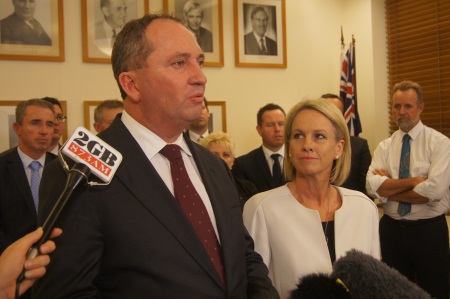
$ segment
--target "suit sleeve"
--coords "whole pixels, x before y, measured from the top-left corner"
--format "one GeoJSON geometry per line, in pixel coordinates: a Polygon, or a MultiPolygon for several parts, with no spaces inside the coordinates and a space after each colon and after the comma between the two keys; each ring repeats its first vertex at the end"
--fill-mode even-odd
{"type": "Polygon", "coordinates": [[[359,178],[360,182],[359,183],[362,188],[363,192],[363,193],[368,194],[366,188],[366,176],[372,160],[371,154],[369,149],[367,140],[364,139],[363,141],[361,153],[361,160],[359,161],[360,165],[360,169],[359,178]]]}

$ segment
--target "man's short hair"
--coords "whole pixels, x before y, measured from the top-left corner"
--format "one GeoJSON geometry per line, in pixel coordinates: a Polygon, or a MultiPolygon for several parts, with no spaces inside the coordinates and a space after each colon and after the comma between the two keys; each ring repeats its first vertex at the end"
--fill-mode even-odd
{"type": "Polygon", "coordinates": [[[418,101],[419,105],[423,103],[423,91],[421,86],[417,83],[412,81],[406,80],[404,81],[402,81],[396,84],[395,85],[392,92],[392,97],[394,96],[395,92],[399,90],[402,91],[406,91],[410,89],[416,90],[415,91],[418,97],[418,101]]]}
{"type": "Polygon", "coordinates": [[[276,104],[270,103],[260,108],[257,114],[257,125],[260,126],[262,125],[262,117],[264,113],[264,112],[274,110],[280,110],[282,111],[284,115],[286,115],[285,112],[282,107],[276,104]]]}
{"type": "Polygon", "coordinates": [[[124,108],[123,102],[115,99],[112,99],[103,101],[95,108],[94,113],[94,121],[97,123],[101,123],[103,120],[103,113],[104,109],[109,109],[124,108]]]}
{"type": "Polygon", "coordinates": [[[146,62],[147,57],[151,54],[154,49],[154,45],[146,40],[145,31],[151,22],[157,19],[168,19],[181,24],[181,20],[174,15],[163,13],[158,14],[148,14],[143,16],[142,18],[134,19],[126,23],[117,36],[113,48],[111,58],[113,73],[120,90],[122,99],[125,99],[127,95],[121,86],[119,80],[119,75],[123,72],[134,70],[142,69],[146,62]]]}
{"type": "Polygon", "coordinates": [[[200,9],[202,18],[203,16],[203,8],[201,4],[195,1],[189,0],[184,4],[183,8],[183,12],[185,16],[186,15],[191,11],[196,9],[200,9]]]}
{"type": "Polygon", "coordinates": [[[110,5],[110,0],[101,0],[100,3],[100,7],[102,8],[110,5]]]}
{"type": "Polygon", "coordinates": [[[42,100],[52,103],[54,105],[58,105],[62,112],[63,110],[63,109],[59,100],[55,98],[51,97],[44,97],[40,99],[42,99],[42,100]]]}
{"type": "Polygon", "coordinates": [[[262,11],[263,12],[266,14],[267,17],[268,15],[265,9],[261,6],[257,6],[252,10],[251,15],[251,19],[253,19],[254,15],[257,13],[262,11]]]}
{"type": "Polygon", "coordinates": [[[19,125],[23,125],[23,120],[27,107],[32,106],[47,108],[50,109],[55,115],[55,112],[53,104],[47,101],[41,99],[35,98],[34,99],[30,99],[25,101],[21,101],[17,106],[15,112],[16,121],[19,125]]]}

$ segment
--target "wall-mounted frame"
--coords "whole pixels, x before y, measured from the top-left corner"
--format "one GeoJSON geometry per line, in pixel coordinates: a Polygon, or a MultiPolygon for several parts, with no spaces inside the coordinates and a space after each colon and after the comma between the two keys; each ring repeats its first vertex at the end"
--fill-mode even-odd
{"type": "MultiPolygon", "coordinates": [[[[12,126],[15,121],[15,112],[16,106],[22,101],[11,100],[13,101],[0,101],[0,153],[12,147],[17,146],[18,142],[18,138],[12,127],[12,126]]],[[[62,137],[62,142],[66,141],[68,136],[67,131],[67,121],[63,124],[62,137]]],[[[63,111],[64,115],[67,115],[67,105],[66,101],[60,101],[63,111]]]]}
{"type": "Polygon", "coordinates": [[[7,60],[25,60],[48,61],[64,61],[64,31],[63,8],[63,0],[41,0],[39,1],[30,1],[29,8],[33,12],[33,16],[31,20],[32,28],[21,19],[20,15],[22,15],[20,7],[20,1],[0,1],[0,59],[7,60]],[[16,10],[12,4],[18,2],[16,10]]]}
{"type": "Polygon", "coordinates": [[[286,27],[285,0],[234,0],[235,45],[235,62],[237,67],[287,68],[286,39],[286,27]],[[262,42],[260,38],[262,34],[264,38],[262,42]]]}
{"type": "Polygon", "coordinates": [[[164,11],[173,12],[182,19],[184,25],[194,33],[194,30],[198,32],[197,40],[205,55],[205,61],[204,66],[213,66],[220,67],[224,65],[223,42],[222,2],[222,0],[196,0],[192,1],[182,0],[164,0],[164,11]],[[187,18],[183,11],[187,10],[187,18]]]}
{"type": "Polygon", "coordinates": [[[93,134],[97,134],[97,133],[93,125],[94,123],[94,114],[95,108],[103,101],[84,101],[84,127],[90,130],[93,134]]]}
{"type": "Polygon", "coordinates": [[[212,132],[222,131],[225,132],[227,131],[226,114],[226,102],[224,101],[208,101],[208,106],[211,116],[210,114],[209,125],[209,131],[212,132]]]}
{"type": "Polygon", "coordinates": [[[118,33],[122,27],[113,29],[106,20],[104,15],[110,15],[114,18],[116,23],[122,23],[122,26],[130,20],[141,17],[149,12],[149,7],[148,0],[129,0],[125,1],[126,7],[122,6],[124,2],[120,1],[120,6],[117,6],[113,0],[110,4],[116,6],[111,8],[100,6],[101,0],[82,0],[81,4],[82,12],[82,28],[83,62],[106,63],[111,63],[111,57],[112,45],[114,41],[113,35],[118,33]]]}

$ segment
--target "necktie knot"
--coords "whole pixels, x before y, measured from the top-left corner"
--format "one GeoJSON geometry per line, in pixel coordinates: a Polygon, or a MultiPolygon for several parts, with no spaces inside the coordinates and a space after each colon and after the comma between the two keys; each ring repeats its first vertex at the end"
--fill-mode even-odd
{"type": "Polygon", "coordinates": [[[409,141],[411,138],[411,136],[407,134],[406,133],[403,137],[403,143],[408,142],[409,142],[409,141]]]}
{"type": "Polygon", "coordinates": [[[162,149],[161,149],[160,153],[164,156],[171,162],[182,158],[181,153],[181,149],[178,145],[172,144],[168,144],[162,149]]]}
{"type": "Polygon", "coordinates": [[[38,171],[40,169],[41,165],[39,161],[33,161],[29,164],[29,168],[33,171],[38,171]]]}

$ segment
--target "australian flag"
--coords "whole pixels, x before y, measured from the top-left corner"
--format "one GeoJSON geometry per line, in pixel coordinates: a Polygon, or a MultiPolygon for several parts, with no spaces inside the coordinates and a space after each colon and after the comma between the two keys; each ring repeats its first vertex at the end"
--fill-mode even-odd
{"type": "Polygon", "coordinates": [[[362,131],[362,129],[357,107],[356,80],[355,62],[355,58],[354,43],[350,43],[349,49],[345,52],[344,48],[341,55],[341,64],[340,87],[340,96],[344,103],[344,117],[347,123],[348,128],[351,136],[358,136],[362,131]]]}

